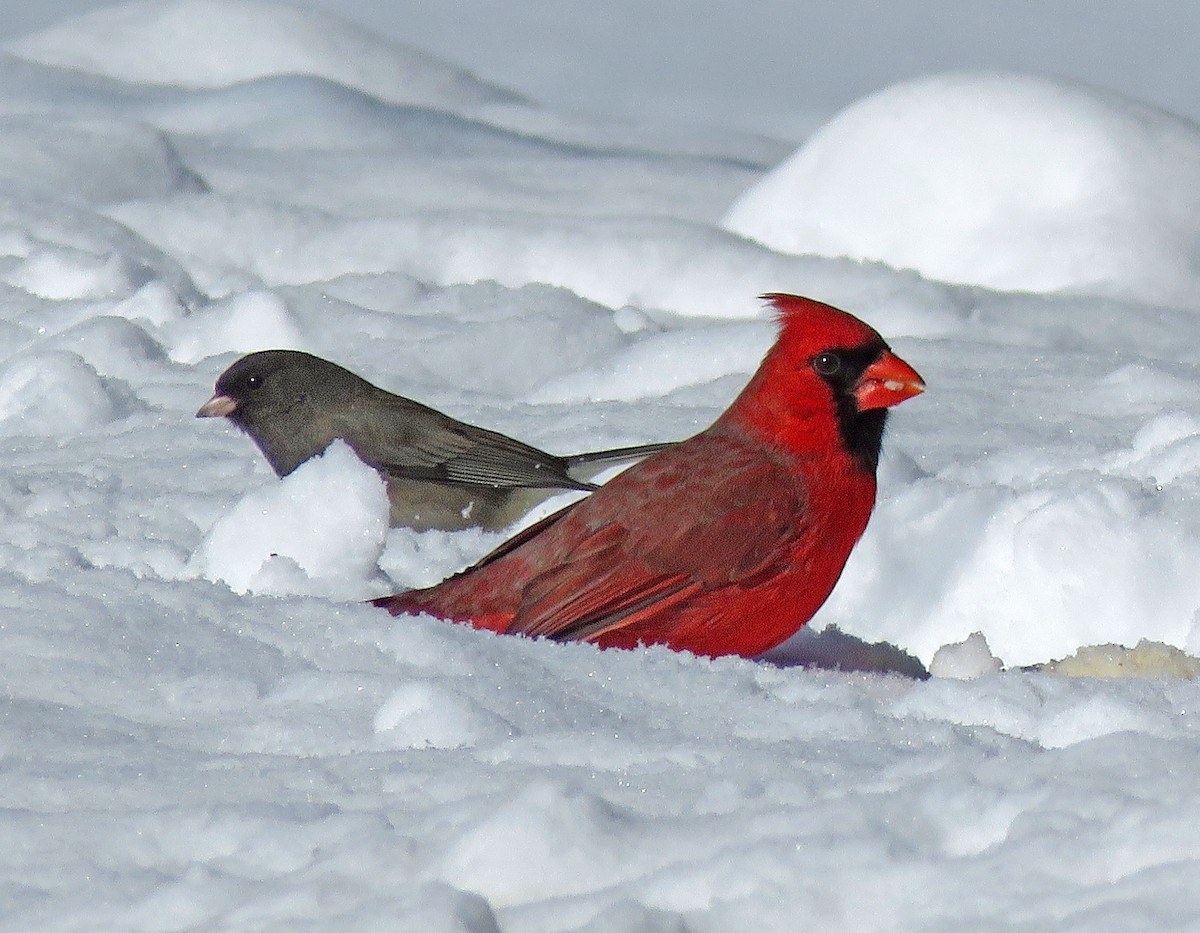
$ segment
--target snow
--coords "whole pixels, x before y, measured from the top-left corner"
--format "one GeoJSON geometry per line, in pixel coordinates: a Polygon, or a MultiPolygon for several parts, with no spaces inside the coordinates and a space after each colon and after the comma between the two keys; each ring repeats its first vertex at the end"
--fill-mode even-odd
{"type": "Polygon", "coordinates": [[[388,503],[383,481],[375,471],[357,459],[350,447],[339,439],[324,454],[304,463],[280,483],[251,490],[211,528],[192,559],[198,576],[226,582],[235,592],[302,592],[335,593],[348,599],[370,596],[362,584],[372,576],[381,555],[388,529],[388,503]]]}
{"type": "Polygon", "coordinates": [[[566,118],[330,17],[279,4],[157,0],[97,11],[11,44],[0,61],[0,582],[0,825],[0,930],[411,930],[490,933],[972,929],[1169,930],[1196,926],[1200,632],[1200,329],[1193,253],[1197,130],[1185,121],[1069,83],[1021,75],[951,74],[895,86],[852,106],[774,171],[744,139],[566,118]],[[361,601],[399,587],[432,583],[489,551],[504,535],[388,530],[382,484],[341,443],[280,481],[235,427],[192,417],[233,358],[271,345],[304,348],[459,417],[562,453],[687,436],[708,424],[742,386],[773,335],[757,294],[779,290],[811,294],[864,316],[926,377],[929,392],[895,410],[880,471],[880,501],[867,534],[813,625],[766,659],[702,659],[657,648],[625,652],[491,635],[421,617],[395,619],[361,601]]]}
{"type": "Polygon", "coordinates": [[[929,672],[933,677],[963,680],[971,680],[1003,669],[1003,664],[991,652],[986,638],[979,632],[974,632],[960,643],[943,645],[934,653],[929,665],[929,672]]]}
{"type": "Polygon", "coordinates": [[[9,49],[23,58],[139,84],[174,85],[191,88],[221,88],[267,76],[305,74],[361,90],[384,101],[455,107],[520,98],[472,78],[468,73],[414,49],[398,47],[337,17],[267,0],[244,4],[223,0],[144,0],[89,13],[14,41],[9,49]]]}
{"type": "Polygon", "coordinates": [[[1193,246],[1200,229],[1200,129],[1194,123],[1110,93],[1030,75],[953,74],[922,78],[888,88],[847,108],[732,206],[725,226],[781,251],[879,260],[941,280],[983,285],[993,289],[1044,292],[1073,291],[1190,307],[1200,298],[1200,270],[1193,246]]]}

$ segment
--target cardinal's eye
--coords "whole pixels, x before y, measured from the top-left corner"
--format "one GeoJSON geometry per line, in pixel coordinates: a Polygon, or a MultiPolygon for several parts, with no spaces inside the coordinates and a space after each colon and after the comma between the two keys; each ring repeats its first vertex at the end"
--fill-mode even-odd
{"type": "Polygon", "coordinates": [[[842,365],[842,361],[838,355],[830,351],[825,351],[816,355],[812,360],[812,366],[817,373],[823,376],[831,376],[837,373],[840,369],[842,365]]]}

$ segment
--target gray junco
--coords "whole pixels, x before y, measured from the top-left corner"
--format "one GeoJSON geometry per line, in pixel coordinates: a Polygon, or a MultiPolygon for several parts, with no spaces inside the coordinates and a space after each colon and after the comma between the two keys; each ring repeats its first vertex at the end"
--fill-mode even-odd
{"type": "Polygon", "coordinates": [[[587,481],[608,464],[645,457],[672,444],[662,443],[562,456],[553,455],[502,434],[459,421],[415,401],[380,389],[343,367],[313,355],[293,350],[267,350],[246,355],[228,368],[217,380],[215,395],[198,410],[197,417],[227,417],[252,437],[278,476],[285,476],[306,460],[323,452],[337,437],[345,441],[363,461],[380,472],[388,486],[391,525],[454,530],[475,526],[495,531],[510,525],[540,501],[561,490],[591,491],[598,487],[587,481]]]}

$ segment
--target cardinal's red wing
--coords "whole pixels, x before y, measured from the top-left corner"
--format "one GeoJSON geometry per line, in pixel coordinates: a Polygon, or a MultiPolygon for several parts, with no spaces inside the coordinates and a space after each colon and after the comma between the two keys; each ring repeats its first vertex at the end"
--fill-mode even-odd
{"type": "MultiPolygon", "coordinates": [[[[731,456],[721,469],[698,475],[687,462],[672,464],[669,451],[658,463],[645,465],[643,482],[615,485],[625,499],[620,512],[607,522],[598,524],[584,501],[575,517],[590,527],[561,559],[529,580],[508,632],[567,640],[583,640],[663,614],[694,596],[725,586],[751,586],[761,574],[778,571],[782,544],[802,533],[804,520],[802,492],[770,462],[731,456]],[[670,503],[639,499],[644,491],[663,488],[664,483],[672,490],[670,503]]],[[[711,452],[715,461],[726,459],[728,451],[716,446],[711,452]]]]}
{"type": "Polygon", "coordinates": [[[471,573],[493,563],[519,548],[527,542],[536,538],[563,519],[569,512],[584,500],[568,505],[527,527],[502,543],[480,559],[473,565],[460,573],[471,573]]]}
{"type": "Polygon", "coordinates": [[[569,561],[542,572],[530,580],[524,591],[520,607],[507,632],[535,636],[546,636],[561,640],[582,640],[619,624],[630,615],[648,606],[696,587],[685,573],[655,574],[639,562],[631,562],[622,545],[629,534],[624,527],[609,524],[589,537],[572,553],[569,561]]]}

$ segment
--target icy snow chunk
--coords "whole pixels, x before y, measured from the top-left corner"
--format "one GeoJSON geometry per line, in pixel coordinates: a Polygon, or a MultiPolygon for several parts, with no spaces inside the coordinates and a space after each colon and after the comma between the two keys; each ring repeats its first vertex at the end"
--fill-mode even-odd
{"type": "Polygon", "coordinates": [[[455,748],[473,745],[491,736],[512,734],[511,726],[467,696],[438,683],[417,680],[408,682],[396,690],[379,709],[374,719],[374,730],[385,746],[399,748],[455,748]]]}
{"type": "Polygon", "coordinates": [[[962,73],[923,78],[894,85],[847,108],[735,203],[724,219],[726,227],[782,251],[877,260],[933,278],[1009,290],[1090,292],[1187,307],[1200,299],[1200,263],[1193,245],[1200,233],[1200,132],[1194,124],[1115,95],[1060,80],[1025,75],[962,73]]]}
{"type": "Polygon", "coordinates": [[[162,329],[171,357],[178,362],[195,363],[207,357],[229,352],[244,353],[265,349],[280,348],[305,349],[305,343],[294,315],[276,294],[265,291],[251,291],[207,306],[186,317],[170,322],[162,329]]]}
{"type": "Polygon", "coordinates": [[[520,97],[483,82],[418,50],[397,46],[370,31],[333,15],[264,0],[146,0],[109,7],[67,20],[9,44],[9,52],[28,59],[139,83],[204,88],[222,87],[269,75],[305,74],[319,76],[393,102],[447,107],[516,102],[520,97]]]}
{"type": "Polygon", "coordinates": [[[28,434],[71,435],[123,418],[141,405],[136,396],[125,384],[101,377],[93,367],[75,354],[59,350],[49,350],[19,355],[0,365],[0,436],[28,434]]]}
{"type": "Polygon", "coordinates": [[[929,666],[929,673],[934,677],[961,680],[972,680],[989,673],[999,671],[1003,664],[991,653],[986,639],[982,633],[975,632],[962,642],[940,647],[934,654],[929,666]]]}
{"type": "Polygon", "coordinates": [[[1174,646],[1143,639],[1132,648],[1114,644],[1092,645],[1084,646],[1068,657],[1038,665],[1038,669],[1047,672],[1079,677],[1159,677],[1189,680],[1200,679],[1200,659],[1190,655],[1174,646]]]}
{"type": "Polygon", "coordinates": [[[208,579],[223,580],[237,592],[306,593],[361,598],[368,595],[388,528],[388,502],[383,482],[374,470],[361,462],[344,442],[338,440],[322,455],[308,461],[282,480],[251,491],[212,527],[194,556],[192,568],[208,579]]]}

